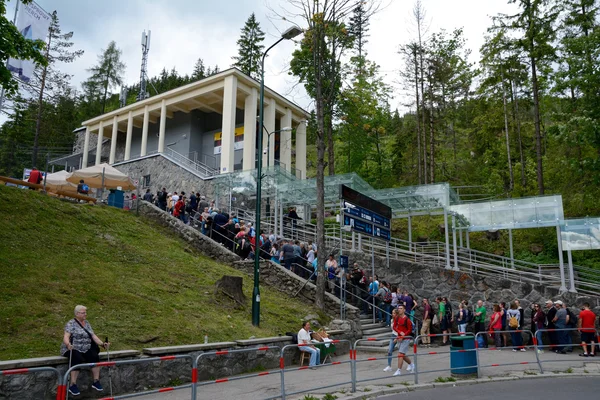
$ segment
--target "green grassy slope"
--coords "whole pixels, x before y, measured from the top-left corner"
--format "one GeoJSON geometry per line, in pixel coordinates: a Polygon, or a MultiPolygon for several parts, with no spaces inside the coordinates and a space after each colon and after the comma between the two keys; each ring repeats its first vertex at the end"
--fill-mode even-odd
{"type": "Polygon", "coordinates": [[[250,300],[252,291],[252,278],[236,270],[195,253],[181,240],[162,228],[132,213],[107,207],[67,203],[31,191],[0,186],[0,360],[57,355],[65,323],[72,317],[75,305],[82,304],[88,307],[88,318],[99,338],[108,336],[115,350],[171,345],[202,343],[205,333],[211,342],[225,340],[274,335],[299,329],[301,317],[316,311],[294,299],[283,299],[280,293],[264,286],[261,291],[261,329],[251,326],[250,300]],[[228,297],[213,295],[215,282],[224,275],[244,276],[244,292],[248,299],[246,308],[240,311],[228,297]],[[147,345],[143,342],[157,338],[147,345]]]}

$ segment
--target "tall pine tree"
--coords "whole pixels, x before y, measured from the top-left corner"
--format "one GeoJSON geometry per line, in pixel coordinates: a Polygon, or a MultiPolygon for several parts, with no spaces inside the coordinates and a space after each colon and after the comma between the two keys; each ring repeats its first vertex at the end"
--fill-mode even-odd
{"type": "MultiPolygon", "coordinates": [[[[241,30],[241,38],[237,41],[238,49],[238,56],[231,57],[235,60],[233,66],[238,68],[246,74],[258,80],[260,73],[260,63],[264,46],[262,45],[265,35],[255,17],[255,13],[252,13],[241,30]]],[[[216,67],[214,73],[219,72],[216,67]]]]}
{"type": "Polygon", "coordinates": [[[198,59],[195,65],[194,64],[194,69],[191,77],[192,81],[195,81],[203,79],[207,76],[207,72],[202,58],[198,58],[198,59]]]}
{"type": "Polygon", "coordinates": [[[39,66],[35,72],[35,78],[33,83],[30,87],[37,91],[38,99],[38,109],[36,119],[36,126],[34,138],[32,158],[32,165],[36,165],[38,156],[39,138],[42,126],[42,114],[44,103],[44,95],[46,90],[55,95],[55,99],[59,99],[61,94],[69,90],[68,87],[70,83],[70,75],[63,73],[56,68],[56,63],[71,63],[83,54],[83,50],[71,50],[74,43],[71,40],[74,32],[62,33],[60,27],[59,19],[56,11],[54,11],[49,29],[48,40],[46,51],[47,66],[39,66]]]}
{"type": "Polygon", "coordinates": [[[90,78],[83,83],[84,89],[88,95],[96,96],[102,91],[102,114],[104,114],[106,105],[107,94],[109,89],[120,86],[123,82],[123,76],[126,66],[121,60],[122,51],[117,47],[115,42],[111,41],[106,49],[102,50],[102,54],[98,56],[98,64],[93,67],[88,71],[92,73],[90,78]]]}

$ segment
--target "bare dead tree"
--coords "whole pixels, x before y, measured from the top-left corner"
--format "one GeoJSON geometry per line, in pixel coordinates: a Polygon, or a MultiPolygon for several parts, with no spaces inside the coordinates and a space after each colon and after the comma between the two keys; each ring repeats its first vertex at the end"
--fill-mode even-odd
{"type": "Polygon", "coordinates": [[[325,195],[324,190],[325,144],[327,139],[326,124],[326,112],[330,109],[338,94],[339,85],[328,84],[331,76],[327,74],[336,69],[330,66],[339,64],[347,48],[344,38],[347,32],[341,23],[347,21],[355,8],[362,2],[368,4],[374,1],[348,0],[288,0],[287,5],[288,9],[284,11],[286,18],[291,17],[295,20],[301,19],[305,30],[305,35],[303,43],[310,53],[309,62],[304,67],[301,78],[305,80],[305,86],[314,99],[316,123],[317,170],[316,177],[317,183],[316,192],[318,267],[319,272],[317,280],[316,304],[319,308],[324,309],[325,278],[324,269],[325,261],[330,250],[326,248],[324,237],[324,227],[325,195]]]}

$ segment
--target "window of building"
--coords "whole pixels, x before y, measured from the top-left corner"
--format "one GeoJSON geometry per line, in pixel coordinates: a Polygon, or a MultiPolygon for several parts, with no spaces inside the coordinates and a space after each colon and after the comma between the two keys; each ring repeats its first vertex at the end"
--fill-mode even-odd
{"type": "Polygon", "coordinates": [[[146,188],[150,187],[151,180],[151,176],[150,174],[148,175],[143,176],[143,187],[146,188]]]}

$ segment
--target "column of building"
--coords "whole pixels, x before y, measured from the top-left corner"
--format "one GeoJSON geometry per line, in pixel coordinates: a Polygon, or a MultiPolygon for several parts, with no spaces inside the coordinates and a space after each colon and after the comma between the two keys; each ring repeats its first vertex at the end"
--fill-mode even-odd
{"type": "Polygon", "coordinates": [[[280,121],[280,162],[287,172],[292,172],[292,112],[290,108],[286,108],[285,112],[280,121]]]}
{"type": "Polygon", "coordinates": [[[250,94],[248,94],[245,100],[244,119],[244,137],[243,160],[243,170],[250,170],[256,168],[256,131],[258,119],[257,118],[257,104],[258,92],[256,88],[251,88],[250,94]]]}
{"type": "Polygon", "coordinates": [[[234,76],[227,76],[224,81],[224,90],[223,103],[222,120],[221,143],[221,152],[220,173],[229,173],[234,171],[234,153],[235,131],[236,113],[237,91],[237,78],[234,76]]]}

